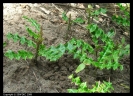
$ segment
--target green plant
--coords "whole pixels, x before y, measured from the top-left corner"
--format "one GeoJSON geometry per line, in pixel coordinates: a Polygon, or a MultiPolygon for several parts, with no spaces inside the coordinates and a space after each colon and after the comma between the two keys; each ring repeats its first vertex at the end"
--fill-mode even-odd
{"type": "Polygon", "coordinates": [[[112,88],[112,83],[103,81],[104,82],[100,84],[100,80],[98,83],[97,81],[95,85],[91,85],[94,87],[91,89],[87,87],[87,82],[81,82],[80,77],[74,77],[72,73],[68,78],[72,80],[72,83],[76,83],[74,84],[78,86],[78,88],[76,89],[68,89],[66,90],[70,93],[108,93],[106,92],[110,93],[110,90],[114,90],[113,86],[112,88]]]}
{"type": "MultiPolygon", "coordinates": [[[[64,44],[61,44],[61,43],[56,46],[51,46],[48,48],[42,43],[43,41],[43,35],[42,28],[34,19],[24,16],[23,18],[30,22],[32,26],[34,26],[38,32],[31,31],[33,30],[27,26],[26,25],[26,29],[28,33],[32,38],[32,40],[30,40],[23,36],[19,36],[18,34],[7,33],[7,38],[10,40],[12,38],[14,42],[20,41],[20,44],[25,44],[29,46],[27,47],[32,47],[37,50],[36,51],[34,55],[32,52],[24,50],[19,50],[16,52],[9,50],[6,53],[5,51],[5,56],[7,56],[10,60],[15,59],[20,60],[20,58],[25,59],[33,59],[36,64],[37,58],[39,56],[43,56],[48,60],[53,61],[57,61],[66,51],[68,54],[72,54],[74,59],[78,58],[80,60],[81,64],[76,68],[75,72],[77,73],[81,71],[88,65],[92,65],[98,68],[103,69],[113,69],[115,70],[119,68],[122,70],[123,70],[123,66],[119,63],[119,59],[120,57],[122,58],[125,54],[129,54],[129,50],[130,46],[128,44],[126,47],[122,47],[126,45],[124,45],[125,39],[123,38],[121,42],[123,43],[121,44],[115,44],[112,39],[115,33],[111,30],[106,34],[105,35],[104,31],[95,24],[90,24],[86,27],[87,31],[88,29],[92,35],[92,41],[94,42],[95,46],[94,48],[89,44],[85,42],[82,40],[80,40],[73,38],[64,44]],[[103,43],[102,45],[100,44],[99,43],[100,39],[103,43]],[[91,55],[96,57],[96,59],[89,56],[91,55]]],[[[104,90],[101,89],[105,89],[105,87],[111,86],[110,83],[104,82],[103,84],[99,85],[99,83],[96,83],[95,88],[94,86],[93,91],[88,91],[91,92],[109,92],[108,89],[104,90]]],[[[80,88],[78,89],[82,89],[75,92],[87,92],[83,90],[82,91],[83,86],[80,88]]],[[[64,16],[64,19],[68,21],[67,17],[64,16]]],[[[86,84],[87,83],[81,83],[79,86],[86,84]]],[[[75,83],[75,79],[73,77],[73,79],[75,83]]],[[[93,89],[88,89],[91,90],[93,89]]]]}
{"type": "Polygon", "coordinates": [[[36,48],[35,58],[34,56],[32,52],[29,52],[25,50],[20,50],[17,52],[13,52],[12,50],[8,50],[5,54],[5,56],[6,56],[12,60],[12,59],[16,59],[19,60],[21,58],[26,60],[28,57],[28,59],[32,59],[34,57],[34,61],[36,62],[37,60],[38,52],[40,44],[42,44],[43,39],[42,37],[43,35],[42,30],[40,26],[34,19],[26,17],[27,16],[23,16],[23,18],[27,20],[27,21],[31,23],[31,25],[35,27],[38,32],[39,33],[36,33],[30,29],[30,28],[26,26],[26,29],[31,37],[33,37],[33,40],[29,40],[25,37],[24,36],[20,36],[16,33],[17,34],[8,33],[7,36],[8,40],[12,38],[14,42],[20,41],[20,44],[26,44],[29,46],[27,47],[32,47],[36,48]]]}
{"type": "Polygon", "coordinates": [[[4,48],[7,44],[5,41],[3,44],[3,46],[4,48]]]}
{"type": "Polygon", "coordinates": [[[123,14],[119,15],[115,14],[112,16],[112,20],[115,21],[118,25],[122,25],[126,27],[129,27],[130,25],[130,12],[129,14],[130,10],[130,5],[129,7],[127,2],[126,5],[128,6],[123,6],[123,3],[117,3],[117,4],[119,7],[121,12],[125,14],[123,14]]]}
{"type": "Polygon", "coordinates": [[[70,13],[69,17],[67,17],[65,12],[63,12],[62,15],[62,19],[67,22],[68,25],[67,26],[66,39],[68,38],[68,34],[72,35],[70,34],[72,34],[71,31],[71,25],[73,25],[75,23],[80,23],[80,24],[84,23],[84,20],[81,18],[76,18],[75,20],[71,20],[71,15],[70,13]]]}
{"type": "Polygon", "coordinates": [[[86,8],[86,11],[88,15],[87,19],[88,17],[88,24],[91,24],[91,22],[93,19],[93,18],[97,20],[98,20],[98,16],[101,14],[105,14],[107,11],[108,10],[104,8],[100,8],[96,10],[95,11],[91,5],[88,5],[88,8],[86,8]],[[91,20],[91,18],[92,18],[92,19],[91,20]]]}
{"type": "Polygon", "coordinates": [[[65,12],[63,12],[62,15],[62,19],[68,23],[68,26],[70,21],[72,23],[70,24],[75,23],[80,23],[81,24],[85,22],[86,21],[81,18],[77,18],[73,20],[71,20],[71,15],[69,15],[69,18],[67,17],[65,12]]]}

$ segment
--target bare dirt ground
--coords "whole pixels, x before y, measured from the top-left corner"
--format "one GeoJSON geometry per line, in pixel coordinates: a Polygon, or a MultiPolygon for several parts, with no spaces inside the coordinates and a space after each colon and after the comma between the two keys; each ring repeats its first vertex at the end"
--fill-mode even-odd
{"type": "MultiPolygon", "coordinates": [[[[4,85],[3,92],[6,93],[21,93],[19,92],[26,93],[67,93],[67,89],[71,88],[75,88],[75,87],[68,78],[69,75],[73,72],[74,72],[77,67],[80,63],[78,59],[71,59],[74,57],[65,53],[59,60],[55,62],[51,62],[46,60],[45,57],[39,57],[38,60],[38,66],[30,66],[31,64],[30,60],[11,60],[4,56],[3,57],[3,87],[4,85]]],[[[25,27],[25,25],[29,25],[28,24],[22,17],[23,16],[27,16],[36,20],[37,20],[40,25],[42,25],[43,29],[44,37],[45,38],[43,43],[47,46],[56,45],[60,43],[65,43],[65,33],[67,28],[67,24],[63,24],[64,21],[63,21],[61,17],[63,11],[67,12],[68,10],[68,14],[71,13],[73,19],[74,18],[79,17],[83,17],[84,11],[80,9],[76,9],[72,7],[63,6],[59,6],[55,4],[49,3],[51,4],[37,3],[39,4],[33,3],[26,3],[20,4],[22,3],[11,4],[5,3],[7,4],[3,4],[3,13],[4,11],[3,20],[3,34],[4,42],[7,42],[7,46],[3,48],[4,52],[10,49],[14,51],[21,50],[19,49],[24,49],[32,51],[34,51],[33,49],[28,47],[24,45],[20,46],[19,42],[15,43],[11,40],[8,41],[6,37],[7,33],[9,32],[13,33],[17,33],[21,36],[25,36],[28,38],[30,38],[27,34],[25,27]]],[[[87,81],[88,82],[88,86],[92,86],[95,82],[100,80],[101,81],[105,80],[106,81],[110,80],[113,84],[114,90],[112,93],[129,93],[130,91],[130,57],[128,56],[129,57],[125,57],[120,61],[123,66],[124,66],[124,70],[123,71],[117,70],[115,71],[111,74],[109,70],[97,70],[92,66],[87,67],[84,71],[80,72],[79,74],[83,81],[87,81]]],[[[87,31],[80,26],[76,25],[72,25],[72,34],[69,39],[72,37],[75,37],[83,40],[87,42],[91,42],[91,41],[89,36],[88,38],[87,31]]],[[[98,25],[107,32],[110,28],[116,27],[106,18],[104,17],[100,19],[105,20],[105,22],[101,25],[99,22],[98,25]]],[[[123,36],[124,36],[119,28],[115,28],[117,33],[115,39],[118,40],[123,36]]],[[[98,4],[105,8],[110,4],[98,4]]],[[[130,38],[126,37],[126,42],[130,44],[130,38]]],[[[85,7],[81,4],[77,4],[80,8],[81,8],[85,7]]],[[[86,26],[84,23],[82,26],[86,26]]]]}

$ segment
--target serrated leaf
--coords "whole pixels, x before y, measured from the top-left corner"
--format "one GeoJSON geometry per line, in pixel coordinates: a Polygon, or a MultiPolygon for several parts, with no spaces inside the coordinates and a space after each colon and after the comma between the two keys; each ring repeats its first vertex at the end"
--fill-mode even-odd
{"type": "Polygon", "coordinates": [[[36,39],[38,38],[38,34],[37,34],[34,32],[28,27],[26,27],[26,29],[31,37],[35,37],[33,38],[36,39]]]}
{"type": "Polygon", "coordinates": [[[65,51],[65,46],[62,44],[60,44],[58,50],[59,48],[59,50],[63,55],[65,51]]]}
{"type": "Polygon", "coordinates": [[[94,37],[93,39],[92,37],[93,42],[96,44],[98,44],[98,39],[94,37]]]}
{"type": "Polygon", "coordinates": [[[28,47],[36,47],[36,46],[33,42],[32,40],[29,40],[27,41],[28,47]]]}
{"type": "Polygon", "coordinates": [[[68,42],[67,44],[67,48],[69,52],[72,52],[75,48],[72,44],[68,42]]]}
{"type": "Polygon", "coordinates": [[[22,36],[20,39],[20,43],[22,44],[26,43],[26,37],[22,36]]]}
{"type": "Polygon", "coordinates": [[[106,35],[102,35],[102,36],[101,40],[104,42],[105,42],[107,38],[106,35]]]}
{"type": "Polygon", "coordinates": [[[27,58],[32,59],[34,55],[30,52],[27,52],[27,58]]]}
{"type": "Polygon", "coordinates": [[[77,40],[77,42],[76,43],[78,48],[82,45],[82,41],[81,40],[77,40]]]}
{"type": "Polygon", "coordinates": [[[77,68],[75,72],[77,73],[81,71],[85,68],[85,64],[81,63],[77,68]]]}
{"type": "Polygon", "coordinates": [[[94,32],[96,30],[97,26],[96,24],[92,24],[94,25],[90,26],[90,32],[94,32]]]}
{"type": "Polygon", "coordinates": [[[114,61],[117,62],[118,62],[119,56],[119,51],[115,51],[113,54],[114,61]]]}
{"type": "Polygon", "coordinates": [[[113,66],[113,70],[114,70],[118,69],[119,65],[119,63],[115,63],[113,66]]]}
{"type": "Polygon", "coordinates": [[[97,30],[95,35],[96,37],[96,38],[100,37],[101,34],[100,31],[97,30]]]}
{"type": "Polygon", "coordinates": [[[15,59],[20,60],[21,56],[19,53],[14,54],[15,56],[14,57],[15,59]]]}
{"type": "Polygon", "coordinates": [[[74,55],[74,59],[79,58],[82,56],[81,52],[79,52],[79,49],[74,55]]]}
{"type": "Polygon", "coordinates": [[[28,16],[23,16],[23,18],[30,22],[32,26],[34,26],[40,33],[40,25],[36,22],[37,21],[31,18],[26,17],[28,16]]]}
{"type": "Polygon", "coordinates": [[[14,34],[13,37],[13,41],[16,42],[20,39],[19,38],[18,34],[14,34]]]}
{"type": "Polygon", "coordinates": [[[10,50],[8,50],[4,55],[7,57],[11,60],[14,58],[14,52],[10,50]]]}
{"type": "Polygon", "coordinates": [[[80,62],[82,62],[87,58],[87,54],[85,53],[81,53],[83,54],[80,58],[80,62]]]}

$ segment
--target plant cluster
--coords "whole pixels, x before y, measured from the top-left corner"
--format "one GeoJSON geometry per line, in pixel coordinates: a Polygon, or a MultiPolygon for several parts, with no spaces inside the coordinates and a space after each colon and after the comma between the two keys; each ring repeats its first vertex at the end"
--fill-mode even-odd
{"type": "Polygon", "coordinates": [[[116,22],[118,25],[122,25],[126,27],[129,27],[130,25],[130,7],[127,2],[126,5],[128,6],[123,6],[123,3],[117,3],[118,7],[119,7],[121,12],[125,14],[123,14],[119,15],[115,14],[112,16],[112,20],[116,22]]]}
{"type": "MultiPolygon", "coordinates": [[[[114,70],[119,69],[123,70],[123,66],[119,63],[119,59],[123,57],[123,56],[129,54],[130,52],[129,50],[130,46],[129,44],[125,46],[125,38],[122,38],[121,42],[118,44],[119,43],[114,43],[113,38],[115,34],[116,33],[112,30],[111,30],[107,33],[106,33],[100,28],[99,28],[97,24],[89,23],[86,27],[86,28],[91,34],[92,40],[94,44],[94,47],[80,39],[73,38],[64,44],[60,44],[56,46],[51,46],[47,48],[42,42],[43,42],[43,35],[42,28],[34,19],[24,16],[23,18],[29,22],[36,28],[37,32],[34,32],[30,27],[26,26],[26,29],[28,33],[32,38],[32,40],[30,40],[23,36],[19,36],[18,34],[7,33],[7,38],[10,39],[12,38],[14,42],[20,41],[20,44],[25,44],[29,46],[27,47],[32,47],[36,49],[36,53],[34,54],[31,52],[24,50],[19,50],[16,52],[9,50],[5,52],[5,56],[12,60],[13,59],[17,59],[17,60],[21,59],[21,58],[25,60],[28,59],[33,59],[36,63],[38,55],[39,56],[43,56],[48,60],[52,61],[56,61],[65,53],[72,54],[74,59],[78,58],[80,60],[81,64],[79,64],[75,71],[75,73],[79,73],[80,71],[84,70],[87,65],[91,65],[101,69],[112,69],[114,70]],[[92,55],[96,57],[97,58],[91,58],[90,55],[92,55]]],[[[97,93],[95,92],[101,93],[110,92],[109,90],[113,89],[112,84],[113,83],[103,81],[103,83],[97,82],[96,82],[95,86],[94,84],[92,89],[87,88],[87,82],[81,82],[80,77],[75,77],[72,73],[69,77],[72,81],[74,83],[78,86],[78,89],[68,89],[68,92],[77,93],[85,92],[88,93],[97,93]]],[[[63,20],[67,21],[68,25],[68,30],[70,30],[71,24],[76,22],[77,23],[82,23],[85,21],[84,20],[80,18],[76,18],[75,20],[71,20],[71,16],[70,14],[69,19],[64,12],[62,15],[63,20]]],[[[97,16],[102,13],[104,14],[106,11],[106,9],[101,8],[97,10],[93,11],[92,11],[90,6],[88,6],[87,12],[92,16],[97,16]]]]}
{"type": "Polygon", "coordinates": [[[68,78],[72,80],[72,83],[76,83],[74,84],[78,86],[78,88],[76,89],[67,89],[69,93],[105,93],[109,92],[110,94],[110,90],[114,90],[113,86],[112,88],[112,83],[110,82],[102,81],[104,82],[100,84],[100,80],[98,83],[97,81],[95,85],[91,85],[94,87],[91,89],[87,87],[87,82],[82,82],[80,79],[80,77],[74,77],[74,76],[72,73],[68,78]]]}
{"type": "Polygon", "coordinates": [[[107,9],[103,8],[101,8],[94,10],[92,6],[90,5],[89,4],[87,9],[86,7],[86,11],[88,15],[87,19],[88,17],[88,24],[90,24],[93,19],[93,18],[97,20],[98,20],[98,16],[101,14],[105,14],[107,11],[107,9]],[[91,20],[91,18],[92,18],[92,19],[91,20]]]}

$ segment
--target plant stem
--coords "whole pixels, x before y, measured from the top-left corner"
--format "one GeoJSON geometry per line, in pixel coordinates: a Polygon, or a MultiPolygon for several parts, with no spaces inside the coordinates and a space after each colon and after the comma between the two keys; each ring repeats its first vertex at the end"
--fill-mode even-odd
{"type": "MultiPolygon", "coordinates": [[[[71,30],[71,23],[72,25],[71,18],[71,13],[69,16],[67,29],[66,34],[66,41],[68,37],[68,32],[72,31],[71,30]]],[[[71,36],[71,33],[70,34],[71,36]]]]}
{"type": "Polygon", "coordinates": [[[37,63],[38,52],[40,44],[42,44],[43,38],[42,39],[43,34],[42,31],[42,27],[41,25],[41,29],[39,33],[39,36],[36,42],[37,47],[36,50],[34,61],[36,65],[37,63]]]}

